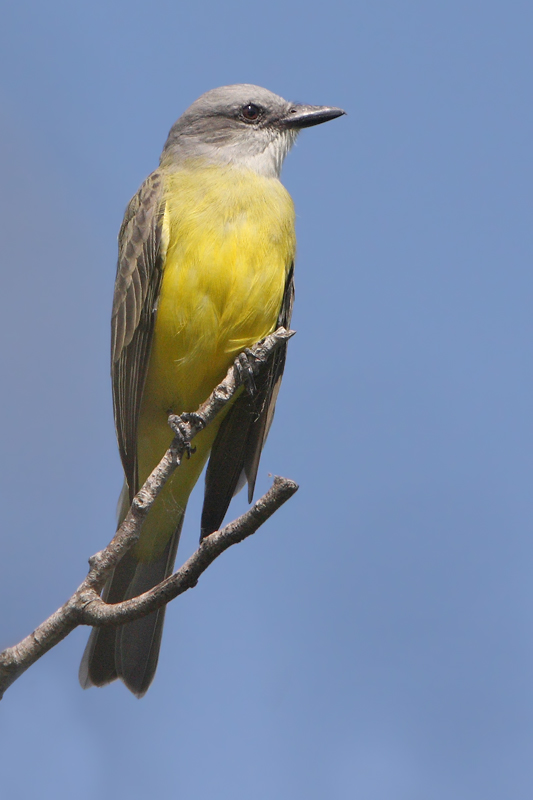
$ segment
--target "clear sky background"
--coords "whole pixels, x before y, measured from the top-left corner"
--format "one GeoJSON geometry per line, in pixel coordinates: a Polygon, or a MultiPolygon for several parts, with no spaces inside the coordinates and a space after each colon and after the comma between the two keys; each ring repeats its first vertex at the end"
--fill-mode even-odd
{"type": "MultiPolygon", "coordinates": [[[[0,30],[0,272],[1,476],[0,645],[14,644],[65,600],[83,579],[88,558],[112,536],[121,472],[114,437],[108,364],[109,324],[118,230],[126,202],[156,164],[170,125],[199,94],[217,85],[254,82],[296,101],[344,106],[349,116],[302,134],[282,174],[298,212],[297,300],[288,363],[276,419],[260,468],[259,493],[268,488],[270,472],[296,479],[302,489],[255,537],[221,557],[193,590],[169,607],[158,675],[147,696],[139,702],[120,685],[82,692],[76,674],[88,631],[80,629],[28,671],[0,703],[0,769],[3,798],[73,800],[168,797],[186,800],[529,800],[533,795],[532,278],[531,187],[533,6],[528,2],[479,0],[343,2],[212,2],[19,0],[2,6],[0,30]]],[[[190,504],[178,560],[192,552],[199,534],[200,492],[190,504]]],[[[246,506],[241,495],[231,508],[234,516],[246,506]]]]}

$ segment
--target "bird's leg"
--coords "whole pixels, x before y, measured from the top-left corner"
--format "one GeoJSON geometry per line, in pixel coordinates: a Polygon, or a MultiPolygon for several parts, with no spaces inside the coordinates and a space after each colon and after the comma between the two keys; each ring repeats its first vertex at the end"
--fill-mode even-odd
{"type": "Polygon", "coordinates": [[[186,412],[178,415],[169,412],[168,422],[175,435],[179,438],[182,449],[186,453],[188,459],[197,449],[190,444],[191,434],[197,433],[204,428],[206,424],[202,416],[194,412],[186,412]]]}
{"type": "Polygon", "coordinates": [[[248,394],[252,397],[255,392],[256,388],[254,377],[254,369],[253,364],[259,361],[252,351],[247,347],[243,352],[238,355],[234,362],[235,369],[248,394]]]}

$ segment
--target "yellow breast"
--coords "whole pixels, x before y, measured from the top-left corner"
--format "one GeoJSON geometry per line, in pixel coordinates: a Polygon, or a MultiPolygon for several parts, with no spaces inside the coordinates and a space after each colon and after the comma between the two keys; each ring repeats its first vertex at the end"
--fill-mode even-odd
{"type": "Polygon", "coordinates": [[[249,170],[209,165],[192,164],[167,176],[164,227],[166,254],[147,388],[153,399],[166,412],[171,408],[176,412],[194,410],[224,375],[237,354],[270,333],[275,327],[280,309],[288,271],[295,255],[294,212],[291,198],[278,180],[260,176],[249,170]]]}

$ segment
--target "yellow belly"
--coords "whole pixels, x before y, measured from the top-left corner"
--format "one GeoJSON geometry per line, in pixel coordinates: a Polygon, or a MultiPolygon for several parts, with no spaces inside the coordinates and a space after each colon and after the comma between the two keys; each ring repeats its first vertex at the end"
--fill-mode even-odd
{"type": "MultiPolygon", "coordinates": [[[[254,172],[231,167],[205,166],[195,163],[166,177],[166,206],[163,229],[163,245],[166,249],[163,276],[151,353],[138,427],[139,478],[142,483],[167,448],[172,435],[167,423],[168,414],[195,410],[224,376],[236,356],[275,329],[281,306],[288,271],[295,255],[294,212],[291,198],[278,180],[259,176],[254,172]]],[[[221,422],[220,418],[195,439],[196,453],[181,465],[163,492],[145,525],[136,553],[143,561],[159,554],[175,529],[179,516],[204,465],[221,422]]]]}

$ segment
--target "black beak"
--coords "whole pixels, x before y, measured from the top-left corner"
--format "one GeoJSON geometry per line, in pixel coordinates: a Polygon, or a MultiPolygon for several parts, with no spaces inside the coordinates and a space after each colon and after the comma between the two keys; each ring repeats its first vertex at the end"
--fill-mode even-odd
{"type": "Polygon", "coordinates": [[[334,107],[306,105],[304,104],[296,104],[290,109],[288,114],[279,121],[283,127],[300,129],[309,127],[323,123],[346,114],[344,110],[334,107]]]}

